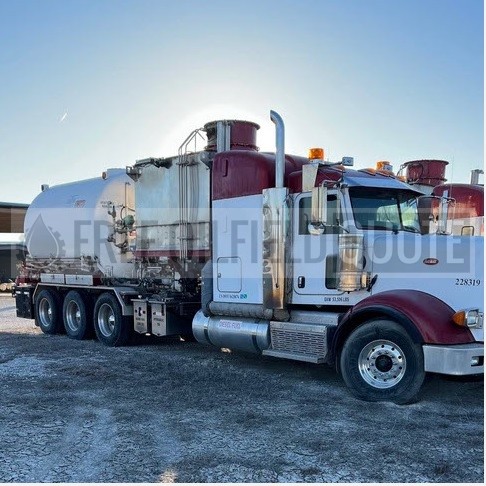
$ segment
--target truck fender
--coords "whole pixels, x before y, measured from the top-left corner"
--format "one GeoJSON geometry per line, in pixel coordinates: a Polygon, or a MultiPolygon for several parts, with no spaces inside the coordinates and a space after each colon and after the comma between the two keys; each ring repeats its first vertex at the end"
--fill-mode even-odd
{"type": "Polygon", "coordinates": [[[468,328],[458,326],[452,322],[452,317],[455,311],[440,299],[425,292],[414,290],[393,290],[382,292],[365,298],[347,312],[340,321],[332,340],[331,347],[332,354],[331,358],[337,363],[340,350],[349,334],[360,325],[367,321],[378,318],[388,318],[403,326],[414,342],[421,344],[456,344],[471,343],[475,341],[473,336],[468,328]]]}

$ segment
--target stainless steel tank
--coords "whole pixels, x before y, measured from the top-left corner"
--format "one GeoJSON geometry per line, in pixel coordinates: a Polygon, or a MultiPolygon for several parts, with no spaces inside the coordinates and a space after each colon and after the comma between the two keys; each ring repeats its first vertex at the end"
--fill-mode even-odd
{"type": "Polygon", "coordinates": [[[160,166],[142,163],[134,166],[140,169],[140,174],[135,183],[137,207],[137,252],[138,256],[163,257],[173,257],[179,255],[181,239],[185,237],[189,256],[200,256],[201,252],[209,254],[210,248],[210,170],[202,161],[197,158],[192,159],[188,164],[180,165],[176,156],[164,166],[160,166]],[[186,212],[181,216],[181,210],[186,212]],[[184,193],[184,200],[180,199],[184,193]]]}
{"type": "Polygon", "coordinates": [[[131,226],[135,206],[133,182],[126,174],[124,169],[108,169],[101,177],[45,188],[34,200],[27,210],[24,226],[26,244],[30,262],[42,272],[73,273],[90,269],[98,274],[120,278],[129,278],[133,276],[132,252],[135,239],[131,226]]]}

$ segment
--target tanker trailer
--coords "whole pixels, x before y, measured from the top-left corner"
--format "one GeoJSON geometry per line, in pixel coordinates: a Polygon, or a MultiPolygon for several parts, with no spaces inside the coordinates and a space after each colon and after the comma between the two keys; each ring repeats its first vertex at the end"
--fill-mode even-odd
{"type": "Polygon", "coordinates": [[[43,191],[33,202],[26,217],[25,230],[29,255],[15,290],[18,317],[34,318],[44,333],[54,334],[65,330],[70,338],[85,339],[94,334],[106,345],[124,345],[133,332],[158,336],[180,335],[192,339],[191,319],[201,306],[201,274],[211,255],[211,169],[215,153],[235,150],[243,160],[248,152],[257,153],[256,132],[260,127],[252,122],[234,120],[212,121],[191,133],[181,147],[177,156],[162,158],[146,158],[125,169],[109,169],[102,177],[53,187],[43,186],[43,191]],[[191,152],[193,142],[204,138],[207,144],[200,152],[191,152]]]}

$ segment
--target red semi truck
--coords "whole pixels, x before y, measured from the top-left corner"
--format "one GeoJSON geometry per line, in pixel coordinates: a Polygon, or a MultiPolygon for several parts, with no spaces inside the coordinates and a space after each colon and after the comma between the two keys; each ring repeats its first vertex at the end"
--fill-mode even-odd
{"type": "Polygon", "coordinates": [[[474,169],[471,173],[471,179],[469,184],[461,183],[447,183],[445,172],[448,162],[441,160],[417,160],[407,162],[401,166],[401,171],[405,171],[405,178],[407,182],[431,197],[424,197],[421,201],[421,209],[429,211],[430,232],[468,236],[484,236],[484,185],[479,183],[479,176],[484,173],[482,169],[474,169]]]}

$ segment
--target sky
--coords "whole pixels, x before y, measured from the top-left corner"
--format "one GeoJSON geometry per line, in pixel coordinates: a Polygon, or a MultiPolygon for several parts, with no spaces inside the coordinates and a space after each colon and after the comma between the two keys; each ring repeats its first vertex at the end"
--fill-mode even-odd
{"type": "Polygon", "coordinates": [[[257,142],[262,151],[275,151],[275,134],[268,112],[275,109],[283,118],[286,130],[286,152],[305,156],[309,147],[323,147],[329,161],[352,155],[357,168],[373,167],[378,160],[389,160],[396,171],[407,160],[440,158],[449,161],[446,177],[454,182],[468,182],[471,169],[483,167],[484,16],[482,0],[197,0],[34,0],[0,0],[0,201],[30,203],[45,183],[52,185],[99,176],[107,168],[124,167],[148,156],[166,157],[177,154],[178,147],[192,130],[214,119],[247,119],[261,124],[257,142]]]}

